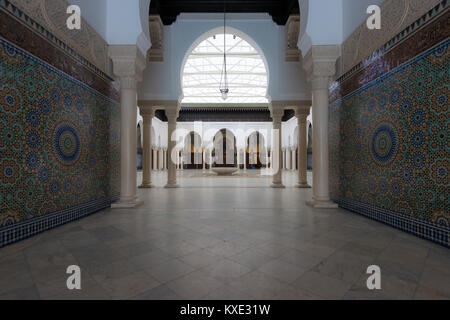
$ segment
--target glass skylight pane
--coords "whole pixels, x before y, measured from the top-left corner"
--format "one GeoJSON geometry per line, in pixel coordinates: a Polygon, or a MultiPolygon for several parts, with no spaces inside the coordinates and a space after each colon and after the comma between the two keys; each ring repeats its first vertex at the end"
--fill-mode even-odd
{"type": "Polygon", "coordinates": [[[256,50],[251,45],[241,38],[230,34],[226,34],[227,70],[230,92],[227,100],[223,101],[219,90],[223,61],[223,45],[224,39],[223,33],[209,38],[202,42],[193,50],[186,63],[183,73],[183,90],[184,96],[183,103],[268,103],[266,96],[267,88],[267,72],[263,60],[256,50]]]}

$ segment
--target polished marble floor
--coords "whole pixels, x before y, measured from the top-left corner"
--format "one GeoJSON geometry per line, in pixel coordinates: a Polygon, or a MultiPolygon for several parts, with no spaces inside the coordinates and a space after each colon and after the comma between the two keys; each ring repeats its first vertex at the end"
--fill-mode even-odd
{"type": "Polygon", "coordinates": [[[287,189],[270,189],[271,177],[260,177],[255,171],[247,176],[217,178],[200,171],[178,171],[180,189],[163,189],[167,174],[163,172],[153,174],[154,189],[137,191],[146,204],[137,209],[123,210],[106,210],[7,247],[0,249],[0,299],[450,299],[450,250],[342,209],[324,210],[311,209],[304,204],[311,195],[311,190],[293,188],[297,173],[285,172],[283,176],[287,189]],[[82,290],[69,291],[66,286],[66,267],[77,264],[81,269],[82,290]],[[367,277],[366,270],[369,265],[378,265],[381,269],[381,290],[369,291],[366,285],[367,277]]]}

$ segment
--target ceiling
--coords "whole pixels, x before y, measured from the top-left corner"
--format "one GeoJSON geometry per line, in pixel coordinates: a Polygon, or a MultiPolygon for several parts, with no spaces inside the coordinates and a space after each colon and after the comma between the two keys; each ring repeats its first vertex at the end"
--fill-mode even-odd
{"type": "Polygon", "coordinates": [[[220,13],[224,12],[224,4],[226,1],[226,11],[234,13],[267,13],[272,17],[273,21],[279,25],[285,25],[290,14],[299,14],[299,9],[298,0],[211,0],[151,0],[150,13],[160,15],[164,25],[169,25],[176,21],[177,17],[180,13],[220,13]]]}

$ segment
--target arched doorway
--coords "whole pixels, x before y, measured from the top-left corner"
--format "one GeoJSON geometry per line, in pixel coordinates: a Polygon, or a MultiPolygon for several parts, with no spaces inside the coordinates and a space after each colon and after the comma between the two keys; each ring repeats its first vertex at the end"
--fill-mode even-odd
{"type": "Polygon", "coordinates": [[[308,133],[307,152],[307,168],[308,170],[312,170],[312,151],[313,153],[312,144],[312,125],[310,122],[308,129],[308,133]]]}
{"type": "Polygon", "coordinates": [[[215,135],[213,141],[213,149],[212,153],[213,159],[213,167],[237,167],[237,157],[236,138],[234,134],[230,130],[226,129],[220,129],[215,135]]]}
{"type": "Polygon", "coordinates": [[[261,169],[265,165],[267,160],[266,157],[266,150],[264,136],[259,132],[255,130],[247,139],[247,143],[245,155],[246,157],[246,169],[261,169]]]}
{"type": "Polygon", "coordinates": [[[137,156],[136,158],[137,170],[142,170],[142,159],[143,155],[142,140],[142,128],[141,123],[140,121],[137,125],[137,156]]]}
{"type": "Polygon", "coordinates": [[[203,163],[203,156],[202,140],[199,134],[193,131],[185,137],[184,144],[184,164],[183,162],[184,169],[202,169],[203,163]]]}
{"type": "Polygon", "coordinates": [[[293,135],[294,142],[293,140],[294,150],[294,169],[297,170],[299,169],[299,165],[298,160],[299,160],[298,155],[299,146],[298,145],[298,126],[296,126],[294,132],[294,137],[293,135]]]}

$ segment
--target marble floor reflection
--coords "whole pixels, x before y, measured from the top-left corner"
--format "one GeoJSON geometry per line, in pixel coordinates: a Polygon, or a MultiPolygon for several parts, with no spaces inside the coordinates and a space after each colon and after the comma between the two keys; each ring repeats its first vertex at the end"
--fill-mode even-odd
{"type": "Polygon", "coordinates": [[[165,172],[153,172],[154,189],[138,189],[138,195],[146,203],[137,209],[112,210],[108,209],[18,243],[0,249],[0,299],[450,299],[450,250],[342,209],[324,210],[312,209],[304,204],[311,196],[311,190],[294,188],[297,172],[286,172],[282,175],[287,189],[270,189],[270,176],[262,177],[255,172],[235,177],[215,177],[200,171],[178,171],[178,179],[181,189],[163,189],[167,177],[165,172]],[[66,286],[68,265],[80,265],[82,277],[82,289],[70,291],[66,286]],[[381,290],[367,290],[368,265],[378,265],[381,269],[381,290]]]}

